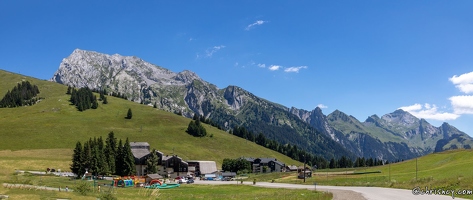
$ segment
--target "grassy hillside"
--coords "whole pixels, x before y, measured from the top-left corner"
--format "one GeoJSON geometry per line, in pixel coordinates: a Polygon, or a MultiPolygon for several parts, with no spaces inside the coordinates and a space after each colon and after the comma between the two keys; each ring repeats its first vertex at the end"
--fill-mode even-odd
{"type": "MultiPolygon", "coordinates": [[[[435,153],[424,156],[417,159],[417,180],[416,177],[416,159],[413,159],[398,163],[394,163],[389,165],[365,168],[329,169],[328,170],[316,171],[315,176],[307,179],[305,184],[311,184],[316,183],[322,185],[362,186],[372,186],[411,189],[415,187],[437,189],[441,188],[445,189],[466,190],[473,190],[473,170],[470,169],[473,164],[473,150],[451,150],[439,153],[435,153]]],[[[275,182],[298,183],[302,184],[302,180],[297,178],[297,174],[279,173],[256,175],[257,180],[265,181],[275,180],[275,182]]],[[[458,195],[464,198],[473,199],[473,195],[458,195]]]]}
{"type": "Polygon", "coordinates": [[[68,87],[59,84],[7,72],[0,70],[0,93],[1,97],[19,82],[27,80],[39,87],[40,91],[39,96],[45,99],[33,106],[16,108],[6,108],[0,109],[0,150],[49,149],[64,149],[69,151],[74,148],[77,141],[84,141],[92,137],[106,137],[110,131],[114,131],[116,137],[123,140],[127,137],[132,141],[146,141],[154,148],[166,154],[176,154],[184,159],[203,160],[213,160],[220,164],[224,158],[234,158],[242,156],[263,157],[274,157],[288,164],[299,164],[299,163],[277,152],[262,147],[209,126],[205,126],[209,135],[213,135],[213,137],[196,138],[189,135],[185,132],[190,119],[140,104],[112,97],[108,97],[109,104],[104,105],[100,103],[99,108],[95,110],[88,110],[80,112],[68,101],[70,96],[65,94],[68,87]],[[131,120],[125,119],[126,113],[130,107],[134,113],[131,120]]]}

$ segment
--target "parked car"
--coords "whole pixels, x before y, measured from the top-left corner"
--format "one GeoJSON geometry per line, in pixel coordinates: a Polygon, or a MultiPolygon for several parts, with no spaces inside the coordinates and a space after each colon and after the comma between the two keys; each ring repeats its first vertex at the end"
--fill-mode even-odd
{"type": "Polygon", "coordinates": [[[187,180],[186,183],[189,184],[194,183],[194,179],[191,178],[187,180]]]}

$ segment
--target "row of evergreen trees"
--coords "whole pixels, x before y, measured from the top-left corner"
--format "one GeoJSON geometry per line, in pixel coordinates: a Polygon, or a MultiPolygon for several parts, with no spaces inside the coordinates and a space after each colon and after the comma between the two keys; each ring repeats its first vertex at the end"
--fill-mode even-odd
{"type": "Polygon", "coordinates": [[[201,121],[199,120],[191,120],[186,131],[189,134],[196,137],[205,137],[207,135],[207,131],[206,130],[201,123],[201,121]]]}
{"type": "Polygon", "coordinates": [[[134,156],[131,151],[131,147],[128,138],[126,140],[124,144],[120,138],[118,144],[113,132],[113,131],[108,134],[107,140],[103,141],[102,137],[92,139],[92,138],[82,144],[79,140],[76,144],[72,158],[71,171],[80,177],[86,172],[86,168],[91,173],[95,175],[105,175],[114,174],[122,176],[132,175],[135,174],[134,156]]]}
{"type": "Polygon", "coordinates": [[[24,81],[22,82],[17,84],[12,90],[8,90],[4,97],[0,100],[0,108],[8,108],[17,107],[35,104],[38,100],[38,98],[35,98],[40,92],[37,86],[36,85],[32,85],[29,81],[24,81]]]}
{"type": "Polygon", "coordinates": [[[83,87],[78,90],[69,86],[67,91],[66,94],[70,94],[71,95],[70,100],[71,103],[76,106],[79,111],[83,111],[91,108],[92,109],[97,109],[98,107],[98,102],[97,98],[88,87],[83,87]]]}
{"type": "Polygon", "coordinates": [[[268,139],[262,132],[255,136],[253,132],[249,131],[245,128],[240,126],[236,126],[229,132],[232,134],[239,137],[246,139],[259,145],[265,147],[283,154],[295,160],[308,163],[308,165],[316,164],[320,168],[327,168],[328,164],[327,160],[322,157],[314,155],[303,150],[298,148],[297,145],[285,144],[281,144],[274,140],[268,139]]]}
{"type": "Polygon", "coordinates": [[[333,158],[331,159],[329,164],[329,168],[342,168],[361,167],[369,167],[382,165],[386,164],[390,164],[389,163],[388,161],[384,161],[380,159],[374,158],[375,159],[371,158],[358,157],[353,161],[348,158],[349,157],[342,156],[342,157],[338,159],[339,160],[333,158]]]}

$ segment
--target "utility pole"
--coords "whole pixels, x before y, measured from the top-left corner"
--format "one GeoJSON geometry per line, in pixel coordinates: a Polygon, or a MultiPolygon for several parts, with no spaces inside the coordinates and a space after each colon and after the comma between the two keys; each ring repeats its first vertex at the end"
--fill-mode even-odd
{"type": "Polygon", "coordinates": [[[306,155],[305,154],[303,155],[304,159],[304,173],[303,171],[304,175],[304,184],[306,181],[306,155]]]}
{"type": "Polygon", "coordinates": [[[416,183],[417,181],[417,156],[416,158],[416,183]]]}

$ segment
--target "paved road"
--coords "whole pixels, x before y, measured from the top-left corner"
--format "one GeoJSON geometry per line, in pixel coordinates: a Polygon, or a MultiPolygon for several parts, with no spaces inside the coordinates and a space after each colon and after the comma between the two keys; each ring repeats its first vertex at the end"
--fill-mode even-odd
{"type": "MultiPolygon", "coordinates": [[[[397,200],[402,199],[425,200],[453,200],[451,193],[447,196],[448,195],[438,195],[432,194],[414,195],[412,190],[398,189],[389,188],[371,187],[356,187],[348,186],[350,187],[340,186],[317,186],[316,188],[317,190],[333,192],[335,200],[340,199],[356,199],[379,200],[397,200]],[[351,191],[357,193],[357,194],[352,193],[347,195],[346,191],[351,191]],[[338,195],[338,193],[346,193],[342,194],[338,195]]],[[[293,184],[279,183],[257,182],[255,186],[266,187],[278,188],[299,189],[315,189],[314,185],[307,185],[293,184]]],[[[196,180],[194,184],[210,184],[214,185],[221,184],[237,184],[237,181],[204,181],[196,180]]],[[[243,182],[243,184],[248,185],[253,185],[253,182],[243,182]]],[[[455,200],[463,198],[454,197],[455,200]]]]}

